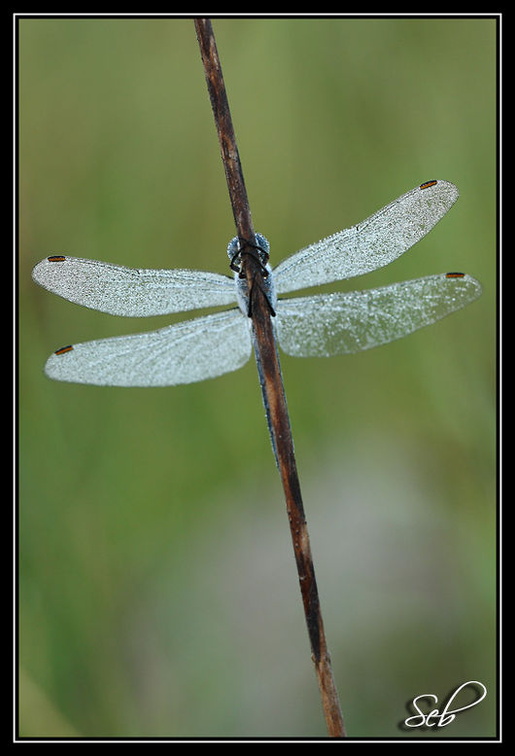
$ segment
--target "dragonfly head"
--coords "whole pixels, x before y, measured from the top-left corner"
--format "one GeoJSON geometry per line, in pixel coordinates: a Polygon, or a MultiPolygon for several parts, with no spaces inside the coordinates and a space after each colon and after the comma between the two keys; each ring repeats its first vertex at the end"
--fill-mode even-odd
{"type": "Polygon", "coordinates": [[[255,235],[256,245],[252,244],[235,236],[229,243],[227,249],[227,253],[230,260],[230,268],[240,273],[241,259],[241,254],[245,251],[254,254],[258,259],[263,269],[265,269],[269,258],[270,246],[268,240],[262,234],[256,233],[255,235]]]}

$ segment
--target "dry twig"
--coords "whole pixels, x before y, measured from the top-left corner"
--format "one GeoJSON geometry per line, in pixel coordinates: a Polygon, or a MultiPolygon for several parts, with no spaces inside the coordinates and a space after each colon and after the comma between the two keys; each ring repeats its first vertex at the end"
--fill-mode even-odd
{"type": "Polygon", "coordinates": [[[272,443],[284,491],[306,620],[328,733],[332,737],[346,737],[345,730],[325,636],[315,575],[295,458],[290,424],[272,321],[274,314],[262,283],[266,272],[263,266],[262,250],[257,245],[227,97],[211,22],[207,19],[196,19],[195,24],[221,151],[237,233],[240,243],[240,276],[246,277],[250,298],[254,345],[263,396],[272,443]]]}

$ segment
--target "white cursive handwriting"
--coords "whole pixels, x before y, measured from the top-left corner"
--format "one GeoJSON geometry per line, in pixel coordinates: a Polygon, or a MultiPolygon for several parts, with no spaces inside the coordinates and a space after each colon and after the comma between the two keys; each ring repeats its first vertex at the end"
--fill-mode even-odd
{"type": "Polygon", "coordinates": [[[412,703],[418,714],[407,718],[404,722],[404,725],[412,728],[425,726],[430,727],[436,726],[443,727],[451,723],[455,718],[457,713],[461,712],[478,704],[486,696],[487,690],[485,686],[480,682],[476,681],[469,681],[461,685],[451,694],[442,711],[436,708],[425,714],[418,705],[418,701],[425,698],[433,699],[436,704],[439,698],[433,694],[423,694],[415,697],[412,703]],[[461,691],[468,686],[472,686],[475,691],[480,697],[468,704],[459,708],[451,709],[451,705],[461,691]]]}

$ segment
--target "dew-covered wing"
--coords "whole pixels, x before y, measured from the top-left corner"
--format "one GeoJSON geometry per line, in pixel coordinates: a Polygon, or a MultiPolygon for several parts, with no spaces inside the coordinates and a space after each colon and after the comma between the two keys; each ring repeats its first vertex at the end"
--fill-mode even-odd
{"type": "Polygon", "coordinates": [[[369,290],[319,295],[279,300],[277,308],[276,328],[280,346],[288,354],[301,357],[319,357],[358,352],[401,338],[418,329],[433,323],[478,298],[481,293],[481,286],[474,278],[465,274],[440,274],[369,290]]]}
{"type": "Polygon", "coordinates": [[[218,376],[237,369],[246,363],[251,353],[250,321],[237,309],[227,311],[185,321],[157,330],[81,343],[60,349],[49,358],[45,367],[46,374],[55,380],[109,386],[167,386],[194,382],[218,376]]]}
{"type": "Polygon", "coordinates": [[[459,192],[453,184],[443,180],[436,180],[426,182],[395,200],[359,224],[339,232],[305,248],[282,261],[273,271],[276,290],[279,294],[350,278],[373,271],[392,262],[427,234],[447,212],[458,198],[459,192]]]}

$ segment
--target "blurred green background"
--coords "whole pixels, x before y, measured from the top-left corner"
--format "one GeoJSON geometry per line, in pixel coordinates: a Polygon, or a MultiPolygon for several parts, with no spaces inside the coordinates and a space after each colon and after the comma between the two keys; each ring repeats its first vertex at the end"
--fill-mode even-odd
{"type": "MultiPolygon", "coordinates": [[[[63,344],[160,327],[180,318],[122,319],[87,310],[45,292],[30,280],[32,265],[52,252],[94,258],[130,266],[157,268],[190,267],[228,273],[225,246],[235,231],[192,19],[25,18],[19,21],[20,189],[19,332],[20,734],[35,737],[311,737],[326,735],[304,622],[283,497],[268,438],[255,364],[210,382],[165,389],[120,389],[53,383],[41,372],[47,355],[63,344]]],[[[282,361],[327,635],[349,735],[356,737],[484,737],[495,735],[495,676],[496,20],[487,18],[242,19],[213,20],[255,225],[272,243],[272,263],[312,242],[359,221],[424,180],[440,178],[455,182],[462,194],[457,204],[429,236],[389,267],[329,289],[365,288],[450,270],[465,270],[483,282],[483,296],[464,310],[401,341],[354,356],[282,361]],[[487,698],[446,727],[407,731],[399,727],[414,696],[433,692],[440,700],[471,679],[488,686],[487,698]]]]}

